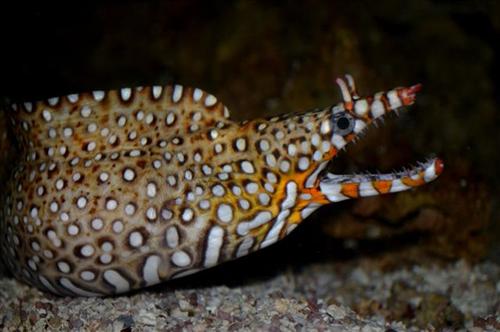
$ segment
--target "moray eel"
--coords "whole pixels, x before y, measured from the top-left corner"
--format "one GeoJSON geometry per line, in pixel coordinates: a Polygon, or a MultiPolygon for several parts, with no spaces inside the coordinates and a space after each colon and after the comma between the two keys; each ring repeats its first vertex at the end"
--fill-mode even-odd
{"type": "Polygon", "coordinates": [[[230,121],[228,109],[212,95],[200,90],[177,85],[143,87],[69,95],[40,101],[11,104],[8,114],[21,151],[11,177],[4,187],[1,205],[0,244],[6,265],[18,279],[54,294],[73,296],[99,296],[122,293],[193,273],[266,247],[283,238],[320,206],[348,199],[402,191],[433,181],[441,172],[444,164],[438,159],[432,159],[411,169],[389,174],[343,175],[329,173],[325,167],[348,143],[354,140],[369,126],[389,113],[414,103],[420,85],[398,88],[363,98],[358,97],[351,75],[337,80],[343,99],[340,104],[309,112],[241,122],[230,121]]]}

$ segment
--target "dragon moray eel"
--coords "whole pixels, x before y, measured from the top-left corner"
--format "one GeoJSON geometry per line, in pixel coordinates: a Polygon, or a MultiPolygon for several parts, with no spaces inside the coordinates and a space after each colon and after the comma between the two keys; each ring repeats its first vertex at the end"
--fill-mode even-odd
{"type": "Polygon", "coordinates": [[[337,80],[344,101],[336,105],[304,113],[240,122],[230,121],[228,109],[212,95],[200,90],[177,85],[130,88],[106,92],[98,91],[11,105],[8,112],[21,152],[10,179],[4,188],[0,227],[0,244],[6,264],[17,278],[40,289],[61,295],[99,296],[125,292],[189,274],[250,253],[274,243],[288,234],[303,220],[322,205],[347,199],[403,191],[434,180],[442,172],[443,164],[439,159],[432,159],[413,168],[391,174],[347,175],[330,174],[326,169],[328,162],[350,142],[356,139],[369,125],[387,114],[414,103],[420,85],[398,88],[363,98],[358,97],[351,75],[337,80]]]}

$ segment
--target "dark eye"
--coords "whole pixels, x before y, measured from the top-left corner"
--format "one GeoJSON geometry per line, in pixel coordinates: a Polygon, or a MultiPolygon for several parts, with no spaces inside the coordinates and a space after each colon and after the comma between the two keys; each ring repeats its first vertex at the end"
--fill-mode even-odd
{"type": "Polygon", "coordinates": [[[351,133],[354,127],[354,120],[349,114],[343,113],[338,113],[334,115],[333,120],[332,119],[334,129],[334,133],[340,135],[346,135],[351,133]]]}
{"type": "Polygon", "coordinates": [[[348,128],[349,128],[350,124],[350,120],[349,119],[345,117],[340,117],[342,118],[337,119],[337,123],[336,124],[339,129],[344,130],[348,128]]]}

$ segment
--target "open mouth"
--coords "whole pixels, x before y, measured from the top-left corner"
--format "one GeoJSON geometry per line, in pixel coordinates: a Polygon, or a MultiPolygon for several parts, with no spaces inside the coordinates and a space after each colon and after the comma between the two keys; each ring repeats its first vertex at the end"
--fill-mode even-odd
{"type": "MultiPolygon", "coordinates": [[[[351,198],[363,197],[403,191],[426,184],[434,180],[442,173],[444,166],[443,162],[438,158],[432,157],[423,162],[418,162],[415,166],[391,173],[355,174],[334,174],[325,168],[319,175],[320,191],[332,202],[342,201],[351,198]]],[[[421,88],[420,84],[405,88],[398,88],[363,99],[359,97],[355,89],[354,82],[350,75],[346,75],[346,79],[337,79],[344,101],[342,109],[339,113],[343,116],[357,117],[365,120],[357,120],[353,130],[354,137],[349,140],[352,145],[363,134],[367,127],[375,126],[379,123],[384,121],[385,116],[390,113],[397,113],[402,107],[413,105],[417,93],[421,88]],[[363,122],[360,127],[357,122],[363,122]]]]}

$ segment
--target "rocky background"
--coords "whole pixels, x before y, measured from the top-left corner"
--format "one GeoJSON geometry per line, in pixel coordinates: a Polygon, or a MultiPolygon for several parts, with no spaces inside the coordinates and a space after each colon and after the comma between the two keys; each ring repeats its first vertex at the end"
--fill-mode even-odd
{"type": "MultiPolygon", "coordinates": [[[[204,88],[226,103],[237,120],[326,106],[341,100],[333,78],[348,72],[354,76],[361,94],[419,82],[425,86],[414,106],[396,119],[389,119],[383,127],[370,131],[364,140],[341,155],[332,167],[339,172],[362,170],[390,171],[394,166],[407,165],[434,152],[445,161],[445,172],[435,183],[413,192],[341,203],[321,209],[286,240],[261,252],[191,277],[127,296],[102,299],[62,299],[43,294],[11,279],[6,271],[0,275],[0,328],[8,330],[39,329],[180,330],[351,330],[356,327],[377,330],[500,329],[500,267],[499,178],[500,63],[500,4],[496,2],[411,0],[407,1],[361,1],[260,2],[239,0],[231,2],[101,1],[99,5],[73,5],[0,8],[0,30],[4,60],[0,64],[0,92],[4,100],[43,98],[80,91],[172,82],[204,88]]],[[[4,183],[15,154],[15,139],[9,135],[5,113],[0,111],[0,183],[4,183]]]]}

